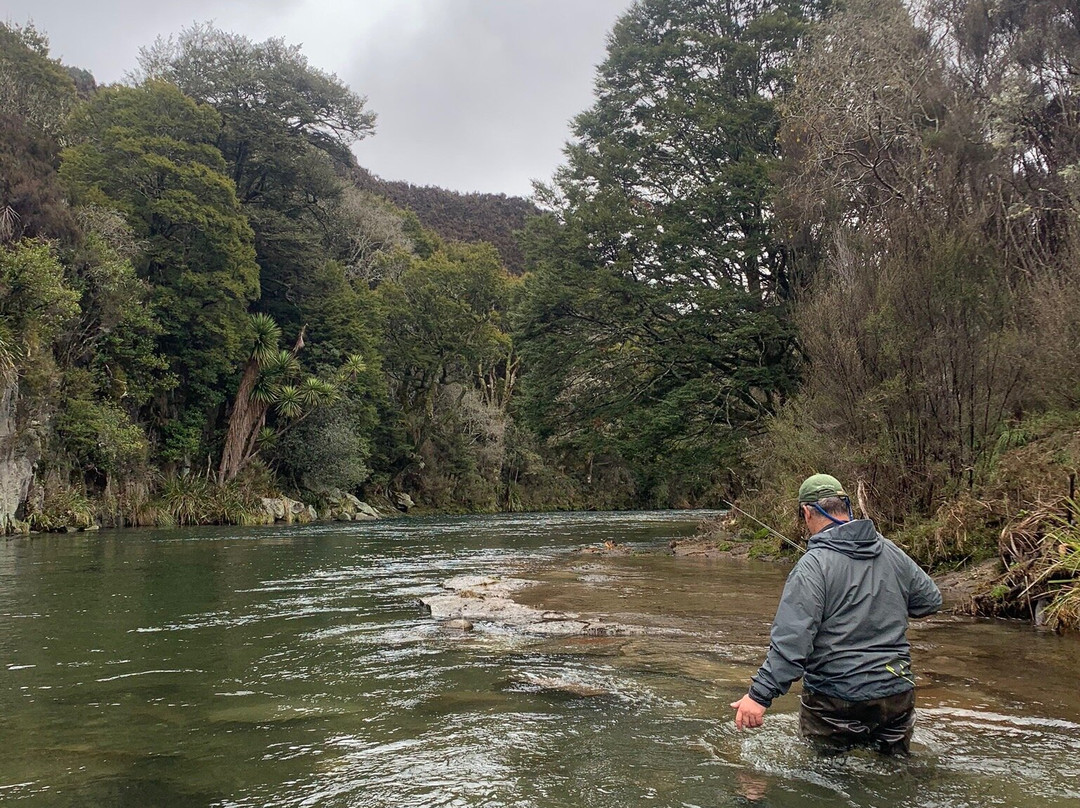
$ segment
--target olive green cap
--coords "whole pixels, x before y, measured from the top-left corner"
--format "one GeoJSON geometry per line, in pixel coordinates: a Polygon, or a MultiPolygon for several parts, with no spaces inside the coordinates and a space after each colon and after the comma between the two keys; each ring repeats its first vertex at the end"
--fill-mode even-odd
{"type": "Polygon", "coordinates": [[[849,498],[839,481],[835,477],[825,474],[815,474],[805,480],[800,487],[798,497],[799,504],[814,503],[826,498],[835,497],[849,498]]]}

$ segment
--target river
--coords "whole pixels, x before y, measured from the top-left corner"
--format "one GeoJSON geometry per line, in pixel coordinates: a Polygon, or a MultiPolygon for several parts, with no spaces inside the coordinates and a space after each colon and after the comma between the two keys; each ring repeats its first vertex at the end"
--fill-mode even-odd
{"type": "Polygon", "coordinates": [[[654,553],[612,557],[576,554],[579,546],[613,539],[644,551],[693,532],[698,514],[645,513],[459,517],[253,529],[221,528],[39,536],[0,542],[0,801],[37,806],[279,806],[599,808],[757,805],[887,807],[1074,806],[1080,801],[1080,641],[1017,624],[942,617],[912,625],[921,712],[911,759],[895,761],[862,751],[835,758],[818,758],[797,738],[797,697],[778,699],[761,730],[736,732],[729,707],[760,662],[786,569],[775,565],[681,559],[654,553]],[[519,597],[549,608],[596,614],[646,628],[640,636],[543,638],[488,624],[467,633],[449,630],[419,612],[417,598],[437,592],[441,581],[458,574],[514,575],[538,582],[519,597]],[[581,696],[559,690],[558,682],[589,686],[597,695],[581,696]]]}

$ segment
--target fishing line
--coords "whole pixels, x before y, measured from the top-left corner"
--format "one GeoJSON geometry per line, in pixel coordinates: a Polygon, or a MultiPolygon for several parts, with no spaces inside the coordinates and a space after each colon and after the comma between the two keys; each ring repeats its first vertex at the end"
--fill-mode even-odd
{"type": "Polygon", "coordinates": [[[788,544],[800,553],[804,553],[807,551],[798,544],[781,533],[732,503],[727,501],[728,508],[748,518],[788,544]]]}

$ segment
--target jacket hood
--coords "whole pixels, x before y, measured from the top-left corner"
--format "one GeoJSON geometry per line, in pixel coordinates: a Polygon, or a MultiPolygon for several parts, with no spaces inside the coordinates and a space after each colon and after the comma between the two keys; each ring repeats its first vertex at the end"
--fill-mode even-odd
{"type": "Polygon", "coordinates": [[[819,548],[832,550],[854,559],[869,559],[879,556],[884,546],[872,520],[862,519],[847,522],[829,527],[811,537],[808,542],[808,551],[819,548]]]}

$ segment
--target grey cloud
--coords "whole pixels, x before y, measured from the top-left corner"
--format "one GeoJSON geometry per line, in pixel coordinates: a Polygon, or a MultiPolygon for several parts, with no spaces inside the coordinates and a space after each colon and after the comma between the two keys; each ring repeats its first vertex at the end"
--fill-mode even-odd
{"type": "Polygon", "coordinates": [[[87,2],[83,0],[3,0],[0,10],[0,18],[20,24],[31,21],[50,38],[52,55],[71,65],[90,70],[101,83],[120,81],[126,73],[136,67],[139,48],[151,44],[158,35],[167,36],[196,21],[215,19],[223,28],[244,32],[268,17],[303,4],[302,0],[232,0],[225,4],[211,0],[148,2],[137,0],[110,0],[106,2],[87,2]]]}
{"type": "Polygon", "coordinates": [[[380,118],[378,135],[355,149],[361,162],[386,177],[461,189],[529,193],[531,179],[547,179],[560,161],[562,146],[568,135],[568,120],[590,104],[594,69],[604,56],[606,34],[619,14],[628,6],[627,0],[517,0],[513,2],[468,0],[437,3],[437,11],[404,43],[391,36],[382,37],[348,69],[349,82],[366,95],[380,118]]]}
{"type": "Polygon", "coordinates": [[[197,21],[212,20],[220,27],[258,40],[275,35],[302,44],[312,64],[338,75],[363,96],[378,115],[377,135],[356,145],[359,162],[382,177],[457,189],[521,194],[530,192],[530,179],[548,179],[561,160],[561,148],[569,134],[568,121],[591,103],[594,68],[604,57],[606,33],[632,0],[369,0],[348,4],[319,0],[194,0],[148,3],[143,0],[119,0],[91,3],[81,0],[0,0],[0,17],[19,23],[32,19],[51,38],[53,54],[70,64],[88,69],[101,81],[117,81],[136,66],[138,49],[197,21]]]}

